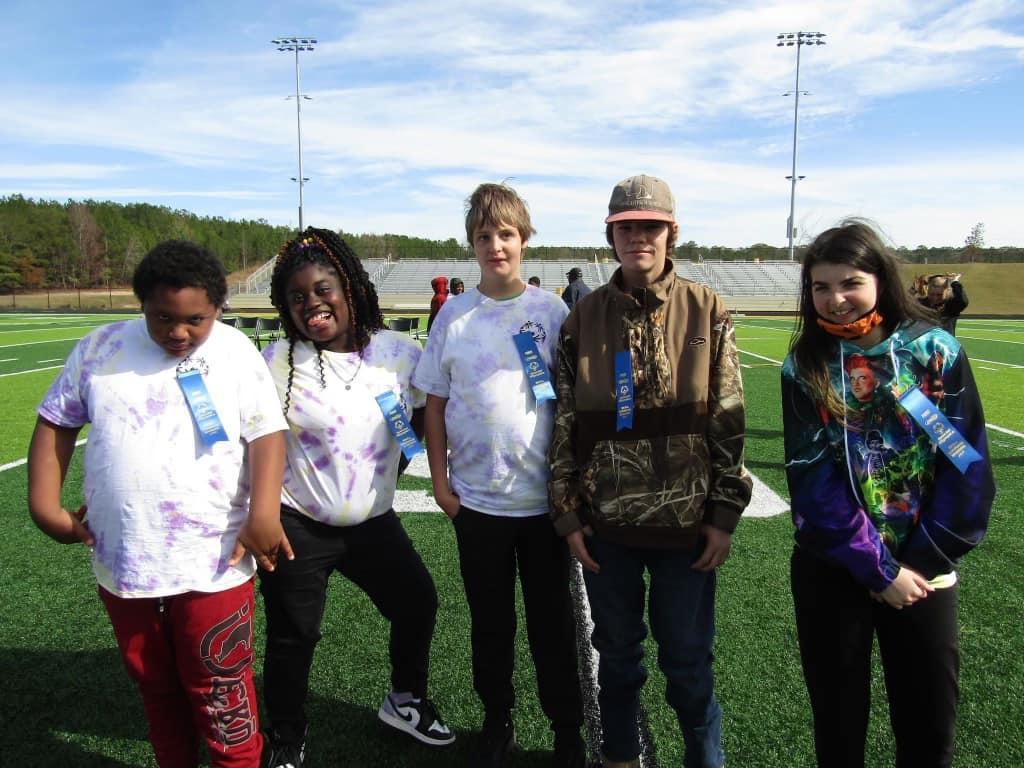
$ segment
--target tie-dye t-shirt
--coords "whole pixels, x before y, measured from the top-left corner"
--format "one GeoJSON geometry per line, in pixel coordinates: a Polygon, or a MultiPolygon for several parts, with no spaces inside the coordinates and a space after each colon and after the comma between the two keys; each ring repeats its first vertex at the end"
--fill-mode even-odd
{"type": "Polygon", "coordinates": [[[464,505],[484,513],[506,516],[529,516],[547,513],[548,449],[553,427],[554,401],[537,404],[526,378],[513,336],[522,331],[531,331],[547,367],[552,370],[559,331],[569,309],[555,294],[530,286],[518,298],[500,301],[491,299],[474,289],[448,299],[435,319],[423,354],[413,379],[415,385],[429,394],[448,399],[445,413],[451,486],[464,505]]]}
{"type": "Polygon", "coordinates": [[[217,592],[242,584],[256,571],[250,555],[233,568],[227,564],[241,526],[248,514],[249,490],[245,443],[286,428],[273,384],[255,346],[240,332],[217,321],[207,339],[188,359],[204,373],[204,381],[228,439],[206,447],[196,427],[175,372],[182,360],[168,354],[150,338],[143,318],[103,326],[79,341],[38,409],[39,415],[55,425],[72,428],[91,424],[84,456],[84,496],[88,511],[87,523],[95,538],[93,568],[101,587],[121,597],[158,597],[190,591],[217,592]]]}
{"type": "MultiPolygon", "coordinates": [[[[411,377],[421,353],[419,344],[408,335],[383,329],[372,336],[360,362],[359,354],[322,351],[324,388],[314,346],[304,341],[295,343],[288,413],[287,463],[282,494],[283,503],[323,523],[334,526],[352,526],[389,511],[393,503],[400,450],[374,397],[387,392],[395,393],[409,418],[413,409],[424,406],[425,395],[411,387],[411,377]]],[[[282,340],[263,350],[281,401],[285,402],[289,379],[288,340],[282,340]]]]}

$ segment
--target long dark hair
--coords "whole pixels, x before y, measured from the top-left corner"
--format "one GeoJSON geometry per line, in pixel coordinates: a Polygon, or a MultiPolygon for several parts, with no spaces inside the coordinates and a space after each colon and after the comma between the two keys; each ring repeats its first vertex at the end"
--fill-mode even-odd
{"type": "MultiPolygon", "coordinates": [[[[284,406],[285,414],[289,409],[294,367],[293,355],[295,342],[306,339],[292,321],[286,294],[287,285],[291,276],[301,268],[313,264],[329,268],[337,273],[347,306],[355,349],[361,356],[373,333],[385,328],[376,290],[358,256],[340,236],[330,230],[308,227],[297,237],[286,242],[279,251],[271,277],[270,300],[276,309],[289,345],[288,351],[289,373],[284,406]]],[[[317,362],[322,389],[327,387],[321,350],[317,348],[317,362]]]]}
{"type": "Polygon", "coordinates": [[[813,300],[811,270],[821,263],[846,265],[876,276],[878,284],[877,310],[882,316],[885,329],[888,335],[900,324],[908,320],[923,320],[934,324],[936,316],[916,302],[902,284],[896,255],[887,247],[875,229],[863,220],[849,219],[819,235],[808,248],[803,261],[800,284],[799,318],[790,349],[797,376],[805,382],[814,398],[825,405],[829,412],[838,418],[845,418],[845,406],[836,395],[829,382],[828,363],[836,354],[839,340],[819,326],[813,300]]]}

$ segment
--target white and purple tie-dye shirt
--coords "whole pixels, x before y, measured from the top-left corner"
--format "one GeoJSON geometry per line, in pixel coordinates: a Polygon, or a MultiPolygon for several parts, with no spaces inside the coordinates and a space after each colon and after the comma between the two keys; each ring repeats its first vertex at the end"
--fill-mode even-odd
{"type": "Polygon", "coordinates": [[[569,309],[555,294],[528,285],[523,294],[511,300],[492,300],[475,289],[448,299],[435,319],[423,355],[413,377],[414,384],[427,393],[448,400],[445,413],[451,486],[464,505],[481,512],[503,516],[530,516],[548,513],[547,486],[549,467],[547,452],[553,428],[554,401],[546,401],[538,406],[523,371],[522,363],[512,336],[526,329],[532,332],[543,359],[552,371],[559,331],[569,309]]]}
{"type": "Polygon", "coordinates": [[[149,337],[144,318],[106,325],[88,334],[77,344],[38,409],[39,416],[56,425],[71,428],[91,424],[84,459],[84,496],[88,511],[87,524],[95,538],[93,568],[100,586],[120,597],[159,597],[191,591],[217,592],[242,584],[255,573],[255,563],[248,554],[236,567],[226,564],[249,510],[249,487],[245,443],[286,428],[271,379],[253,343],[240,332],[217,321],[207,339],[190,357],[206,370],[204,381],[229,440],[205,446],[177,380],[176,369],[181,360],[168,354],[149,337]]]}
{"type": "MultiPolygon", "coordinates": [[[[295,342],[293,353],[294,374],[292,378],[288,412],[287,461],[281,502],[322,523],[334,526],[354,526],[388,511],[393,504],[400,450],[374,397],[392,391],[402,404],[407,416],[424,405],[425,395],[412,388],[411,377],[421,353],[420,344],[407,335],[384,329],[373,334],[360,362],[359,354],[321,351],[326,389],[322,385],[315,346],[306,341],[295,342]]],[[[280,340],[263,351],[281,400],[284,404],[289,380],[288,340],[280,340]]]]}

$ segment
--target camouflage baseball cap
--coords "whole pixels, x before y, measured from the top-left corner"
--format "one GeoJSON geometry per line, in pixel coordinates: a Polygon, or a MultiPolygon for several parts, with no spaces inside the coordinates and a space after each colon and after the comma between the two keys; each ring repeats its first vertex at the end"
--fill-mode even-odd
{"type": "Polygon", "coordinates": [[[609,204],[609,214],[605,221],[607,223],[626,220],[649,220],[675,222],[673,196],[666,182],[658,178],[647,175],[636,175],[628,178],[617,184],[613,190],[609,204]]]}

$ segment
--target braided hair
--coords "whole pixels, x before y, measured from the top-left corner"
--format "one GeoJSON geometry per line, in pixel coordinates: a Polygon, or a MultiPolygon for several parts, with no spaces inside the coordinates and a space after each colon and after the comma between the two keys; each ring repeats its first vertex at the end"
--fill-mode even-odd
{"type": "MultiPolygon", "coordinates": [[[[333,270],[337,273],[348,310],[355,350],[361,357],[373,334],[385,327],[375,288],[357,255],[339,235],[327,229],[308,227],[297,237],[286,242],[279,251],[271,277],[270,300],[277,311],[288,345],[289,373],[283,412],[288,413],[294,372],[294,347],[296,342],[306,338],[293,323],[286,293],[288,281],[297,271],[309,265],[319,265],[333,270]]],[[[326,379],[321,348],[317,347],[317,365],[322,390],[326,388],[326,379]]]]}

